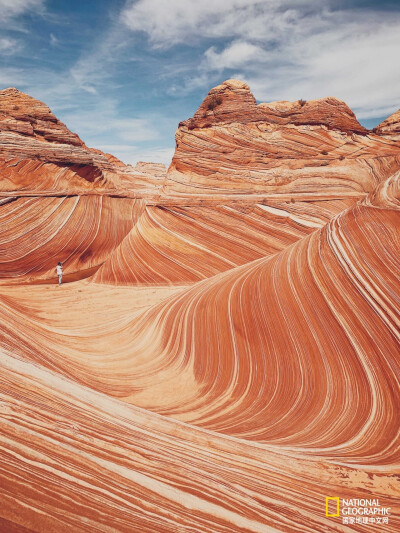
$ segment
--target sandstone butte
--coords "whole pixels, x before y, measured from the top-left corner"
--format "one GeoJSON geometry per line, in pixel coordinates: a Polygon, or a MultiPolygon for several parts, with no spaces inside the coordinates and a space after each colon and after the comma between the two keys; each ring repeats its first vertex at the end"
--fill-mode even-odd
{"type": "Polygon", "coordinates": [[[400,148],[398,111],[371,132],[362,127],[346,104],[331,97],[322,100],[257,104],[246,83],[230,80],[211,90],[193,118],[180,123],[176,136],[176,151],[168,171],[158,164],[139,163],[133,167],[86,145],[51,113],[46,105],[12,88],[0,92],[0,487],[0,531],[8,532],[264,532],[315,533],[365,531],[365,524],[325,516],[325,497],[374,498],[392,511],[387,525],[369,525],[371,531],[400,531],[399,444],[400,324],[400,148]],[[64,262],[66,284],[55,285],[55,263],[64,262]]]}

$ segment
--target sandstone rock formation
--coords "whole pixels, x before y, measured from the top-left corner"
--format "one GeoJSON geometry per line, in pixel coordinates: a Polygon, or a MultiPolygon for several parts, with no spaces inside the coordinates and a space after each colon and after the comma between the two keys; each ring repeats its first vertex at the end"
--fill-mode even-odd
{"type": "Polygon", "coordinates": [[[192,119],[180,124],[184,126],[186,122],[189,129],[209,127],[218,124],[229,124],[237,122],[244,124],[263,122],[270,124],[285,125],[289,124],[300,125],[316,125],[351,133],[367,134],[367,129],[360,125],[351,109],[343,102],[335,98],[329,97],[324,99],[311,101],[299,100],[295,102],[281,101],[262,104],[258,105],[247,84],[236,80],[228,80],[210,91],[192,119]]]}
{"type": "Polygon", "coordinates": [[[275,102],[268,104],[257,104],[247,85],[235,80],[229,80],[212,89],[192,119],[181,122],[176,135],[177,148],[165,182],[164,193],[177,201],[182,198],[225,199],[235,197],[239,199],[251,195],[255,199],[268,195],[289,199],[294,196],[299,199],[334,198],[364,194],[374,189],[378,183],[396,171],[399,165],[399,143],[390,143],[362,127],[346,104],[334,98],[304,102],[275,102]]]}
{"type": "MultiPolygon", "coordinates": [[[[163,165],[140,163],[134,167],[84,145],[41,104],[9,89],[2,96],[9,109],[16,97],[25,101],[29,133],[22,133],[24,113],[16,116],[13,130],[1,130],[0,268],[0,530],[47,532],[135,531],[146,532],[264,532],[313,533],[366,531],[363,523],[344,524],[341,517],[325,517],[325,497],[374,498],[392,511],[384,531],[395,533],[400,529],[399,461],[400,327],[400,146],[391,117],[371,133],[363,129],[345,104],[332,98],[311,102],[257,104],[245,84],[231,80],[212,90],[193,118],[179,125],[176,154],[166,175],[163,165]],[[57,260],[65,262],[65,285],[53,285],[57,260]],[[75,150],[92,160],[77,167],[75,150]],[[8,153],[2,133],[15,136],[8,153]],[[53,144],[65,160],[53,161],[53,144]],[[93,179],[89,166],[102,173],[93,179]]],[[[7,111],[2,120],[9,124],[12,114],[7,111]]]]}
{"type": "Polygon", "coordinates": [[[325,224],[331,217],[353,203],[352,199],[335,201],[284,203],[244,205],[206,206],[147,206],[144,212],[135,226],[92,278],[96,282],[119,284],[149,285],[179,284],[201,280],[259,258],[272,255],[325,224]]]}
{"type": "Polygon", "coordinates": [[[48,106],[26,94],[21,92],[15,88],[9,88],[4,90],[0,91],[0,128],[2,133],[8,131],[15,134],[20,134],[31,137],[36,140],[53,142],[80,147],[85,146],[81,139],[75,134],[69,131],[67,127],[55,117],[48,106]]]}
{"type": "Polygon", "coordinates": [[[391,115],[374,129],[374,132],[382,136],[387,136],[392,140],[397,139],[395,140],[400,141],[400,110],[399,110],[391,115]]]}
{"type": "Polygon", "coordinates": [[[12,198],[1,206],[0,213],[0,284],[13,282],[17,283],[38,282],[47,279],[55,279],[55,266],[60,260],[63,264],[65,280],[70,281],[88,276],[105,261],[121,240],[126,236],[144,209],[143,201],[126,198],[115,198],[99,195],[86,196],[26,198],[12,198]]]}
{"type": "Polygon", "coordinates": [[[66,126],[57,119],[45,104],[13,88],[0,91],[0,171],[2,178],[0,182],[0,195],[34,195],[75,194],[112,194],[131,197],[150,196],[155,192],[156,184],[149,178],[155,175],[153,169],[148,175],[144,166],[137,170],[125,165],[115,157],[95,149],[89,149],[76,134],[70,132],[66,126]],[[141,188],[144,181],[146,188],[144,192],[141,188]]]}
{"type": "Polygon", "coordinates": [[[45,104],[11,87],[0,92],[0,205],[3,205],[0,214],[0,283],[38,281],[54,278],[54,266],[59,260],[64,263],[66,279],[71,280],[86,277],[102,264],[132,228],[144,207],[141,197],[149,199],[158,195],[164,179],[166,170],[163,165],[141,163],[134,168],[125,164],[113,156],[87,147],[80,138],[59,121],[45,104]]]}
{"type": "Polygon", "coordinates": [[[80,527],[94,529],[101,524],[123,531],[138,527],[170,532],[187,523],[202,531],[302,531],[347,530],[323,515],[325,493],[364,498],[374,495],[393,509],[387,531],[395,532],[400,525],[395,466],[399,460],[397,397],[399,393],[399,244],[399,173],[380,186],[377,191],[324,226],[274,256],[259,259],[186,288],[161,288],[150,294],[149,289],[108,287],[102,292],[93,284],[73,284],[64,293],[41,287],[3,288],[1,296],[1,343],[3,347],[2,429],[8,454],[2,457],[1,483],[10,490],[2,496],[2,515],[7,521],[35,529],[80,527]],[[80,487],[82,475],[86,482],[80,490],[82,502],[79,507],[67,505],[69,494],[80,487]],[[42,478],[51,494],[63,493],[63,499],[42,498],[42,478]],[[101,302],[107,300],[106,323],[101,302]],[[21,452],[16,458],[9,454],[15,447],[21,452]],[[36,468],[24,471],[32,461],[36,468]],[[75,301],[73,310],[65,304],[75,301]],[[63,313],[51,312],[61,306],[63,313]]]}

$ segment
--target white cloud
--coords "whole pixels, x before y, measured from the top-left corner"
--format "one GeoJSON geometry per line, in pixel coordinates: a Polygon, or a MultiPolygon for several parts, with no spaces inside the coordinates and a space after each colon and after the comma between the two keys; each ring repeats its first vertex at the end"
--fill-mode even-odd
{"type": "MultiPolygon", "coordinates": [[[[0,27],[4,30],[12,30],[20,32],[26,32],[25,28],[19,24],[18,17],[28,12],[35,12],[42,13],[43,11],[45,0],[0,0],[0,27]]],[[[6,56],[16,54],[24,48],[24,44],[22,40],[18,40],[6,35],[0,37],[0,55],[6,56]]]]}
{"type": "Polygon", "coordinates": [[[204,58],[203,69],[220,70],[227,68],[238,68],[251,65],[254,66],[269,60],[272,55],[261,47],[245,41],[234,41],[219,53],[214,45],[204,53],[204,58]]]}
{"type": "Polygon", "coordinates": [[[14,39],[7,37],[1,37],[0,40],[0,54],[6,55],[10,55],[14,53],[20,49],[20,45],[18,41],[14,39]]]}
{"type": "MultiPolygon", "coordinates": [[[[168,47],[178,43],[192,44],[197,38],[212,37],[216,38],[231,37],[240,37],[245,39],[250,36],[254,39],[273,39],[292,25],[292,21],[297,18],[298,9],[315,4],[312,0],[232,0],[228,2],[224,0],[140,0],[136,2],[129,1],[121,15],[122,22],[133,31],[143,31],[147,33],[152,43],[156,46],[168,47]]],[[[322,0],[320,4],[327,4],[329,0],[322,0]]]]}
{"type": "Polygon", "coordinates": [[[44,5],[44,0],[0,0],[0,21],[2,22],[14,17],[21,15],[29,11],[41,11],[44,5]]]}
{"type": "Polygon", "coordinates": [[[86,138],[105,133],[126,142],[148,141],[157,139],[159,136],[157,129],[148,120],[140,118],[115,118],[116,113],[110,114],[99,108],[92,112],[82,113],[75,115],[67,115],[67,119],[69,124],[78,131],[84,132],[86,138]]]}
{"type": "Polygon", "coordinates": [[[25,80],[25,75],[24,70],[13,67],[7,67],[0,69],[0,88],[7,88],[12,86],[17,88],[23,84],[25,80]]]}
{"type": "Polygon", "coordinates": [[[121,118],[118,112],[116,103],[112,98],[106,99],[102,98],[89,110],[76,112],[64,112],[63,119],[71,130],[75,131],[84,138],[85,142],[91,143],[90,139],[95,139],[106,134],[108,138],[113,138],[120,144],[125,144],[130,142],[147,141],[156,140],[159,136],[159,132],[155,124],[149,119],[136,117],[137,118],[127,117],[121,118]]]}
{"type": "Polygon", "coordinates": [[[346,101],[357,113],[359,118],[388,115],[400,106],[400,70],[397,65],[400,54],[400,11],[357,9],[339,9],[336,1],[244,0],[141,0],[127,3],[122,15],[124,23],[133,31],[144,31],[153,46],[167,48],[176,44],[189,45],[198,53],[204,47],[196,67],[181,74],[184,82],[175,81],[166,91],[173,95],[184,94],[201,87],[206,91],[216,84],[240,71],[253,90],[257,99],[265,101],[278,100],[314,99],[332,95],[346,101]],[[216,43],[210,47],[210,39],[216,43]]]}
{"type": "Polygon", "coordinates": [[[382,116],[392,113],[400,106],[400,100],[398,88],[400,84],[400,69],[396,68],[400,52],[400,18],[382,14],[380,19],[376,16],[349,17],[346,21],[341,13],[331,17],[329,26],[321,33],[310,32],[288,41],[274,51],[270,60],[271,65],[266,64],[267,76],[245,70],[245,77],[258,99],[264,101],[282,99],[295,100],[300,98],[311,99],[327,96],[334,96],[345,101],[357,114],[358,118],[382,116]]]}
{"type": "Polygon", "coordinates": [[[51,46],[56,46],[59,42],[56,36],[52,33],[50,33],[50,42],[51,46]]]}
{"type": "Polygon", "coordinates": [[[108,29],[99,39],[94,42],[83,52],[81,56],[69,70],[69,74],[76,86],[85,91],[92,94],[96,94],[99,88],[102,88],[112,80],[115,74],[115,68],[123,59],[123,54],[129,42],[127,29],[118,23],[113,23],[108,29]]]}

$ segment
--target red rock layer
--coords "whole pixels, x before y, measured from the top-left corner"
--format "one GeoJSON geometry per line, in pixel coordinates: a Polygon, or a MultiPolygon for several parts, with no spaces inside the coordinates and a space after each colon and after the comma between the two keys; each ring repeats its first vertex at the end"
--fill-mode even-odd
{"type": "Polygon", "coordinates": [[[400,110],[399,110],[391,115],[374,129],[376,133],[382,136],[386,136],[392,139],[400,140],[400,110]]]}
{"type": "Polygon", "coordinates": [[[129,406],[64,379],[52,372],[2,353],[0,402],[2,444],[0,450],[1,514],[5,531],[71,532],[108,531],[159,533],[182,531],[191,531],[212,533],[249,532],[325,533],[329,531],[365,531],[365,525],[342,526],[339,518],[326,518],[324,510],[326,494],[339,494],[345,498],[370,498],[372,494],[391,509],[390,524],[383,526],[388,533],[399,531],[399,498],[389,494],[397,479],[384,469],[377,472],[355,466],[336,464],[324,458],[309,457],[287,450],[225,437],[129,406]]]}
{"type": "Polygon", "coordinates": [[[165,175],[165,169],[162,165],[142,164],[135,168],[128,166],[109,154],[105,154],[98,150],[87,148],[80,138],[59,121],[45,104],[13,88],[0,91],[0,228],[0,281],[37,281],[54,278],[54,265],[59,261],[65,262],[66,281],[87,276],[100,266],[133,227],[143,204],[135,199],[145,197],[148,201],[158,195],[165,175]]]}
{"type": "Polygon", "coordinates": [[[15,88],[10,88],[0,91],[0,130],[2,133],[7,132],[19,134],[39,140],[70,145],[80,147],[86,146],[77,135],[69,131],[67,127],[55,117],[48,106],[41,102],[26,94],[21,92],[15,88]]]}
{"type": "Polygon", "coordinates": [[[105,154],[99,150],[88,148],[77,135],[68,130],[66,126],[56,118],[45,104],[13,88],[0,91],[0,170],[2,177],[0,181],[0,195],[6,195],[97,194],[110,194],[135,197],[153,197],[160,187],[162,170],[151,167],[149,173],[146,164],[136,170],[109,154],[105,154]]]}
{"type": "Polygon", "coordinates": [[[307,102],[277,102],[257,105],[247,85],[235,80],[229,80],[211,91],[192,119],[180,123],[176,136],[176,151],[167,175],[163,193],[172,200],[199,198],[208,199],[252,196],[255,200],[263,195],[279,194],[288,198],[293,195],[303,198],[315,198],[317,194],[329,198],[357,195],[372,191],[380,181],[385,179],[396,171],[400,162],[400,143],[389,143],[381,137],[368,132],[358,123],[350,109],[342,102],[333,98],[307,102]]]}
{"type": "MultiPolygon", "coordinates": [[[[37,311],[33,313],[29,306],[29,288],[19,303],[15,292],[11,291],[20,311],[18,316],[12,316],[9,296],[0,308],[4,325],[3,343],[21,356],[32,358],[54,368],[83,384],[149,409],[237,437],[294,447],[301,451],[368,464],[391,464],[399,459],[399,446],[395,437],[399,422],[396,401],[398,390],[399,319],[400,299],[398,280],[400,265],[398,260],[400,211],[397,196],[399,189],[390,182],[386,192],[391,201],[376,200],[377,195],[336,216],[327,225],[270,258],[263,258],[201,282],[143,313],[137,308],[121,309],[121,317],[105,324],[94,316],[90,318],[84,338],[75,338],[77,308],[52,319],[39,310],[47,301],[36,298],[37,311]],[[81,359],[86,349],[91,358],[81,359]]],[[[97,284],[90,291],[100,291],[97,284]]]]}
{"type": "MultiPolygon", "coordinates": [[[[9,173],[18,173],[18,179],[28,181],[28,187],[33,184],[29,181],[29,174],[24,176],[20,168],[13,170],[14,165],[18,165],[21,160],[28,161],[36,160],[44,162],[64,165],[69,169],[75,165],[79,166],[87,178],[88,182],[92,182],[102,174],[102,170],[111,169],[110,163],[103,153],[99,151],[90,151],[76,134],[70,132],[66,126],[57,119],[45,104],[13,88],[0,91],[0,156],[3,168],[9,169],[9,173]]],[[[1,191],[10,191],[20,188],[1,180],[1,191]]],[[[43,175],[41,186],[43,187],[45,180],[43,175]]]]}
{"type": "Polygon", "coordinates": [[[99,283],[151,285],[178,284],[198,281],[256,259],[274,254],[313,231],[328,221],[332,216],[352,203],[352,199],[345,201],[284,203],[247,205],[231,205],[216,207],[197,206],[187,207],[149,206],[130,233],[94,276],[92,280],[99,283]]]}
{"type": "Polygon", "coordinates": [[[351,109],[344,102],[332,97],[310,101],[300,100],[296,102],[281,101],[277,102],[265,103],[258,105],[247,84],[238,80],[230,79],[210,91],[192,119],[180,123],[180,125],[186,125],[189,129],[207,127],[218,124],[230,124],[239,121],[244,124],[255,122],[263,122],[271,124],[285,125],[289,124],[300,125],[323,125],[331,129],[335,129],[349,133],[367,134],[367,129],[360,125],[351,109]]]}
{"type": "MultiPolygon", "coordinates": [[[[142,198],[149,202],[155,202],[159,195],[164,179],[164,175],[149,173],[142,170],[140,172],[129,166],[124,167],[122,172],[119,168],[118,172],[101,170],[95,164],[75,163],[65,164],[42,161],[33,156],[7,158],[0,158],[0,171],[2,177],[0,181],[0,197],[19,196],[38,196],[103,195],[109,195],[124,198],[142,198]]],[[[46,158],[52,159],[47,153],[46,158]]]]}
{"type": "MultiPolygon", "coordinates": [[[[301,532],[348,531],[339,518],[324,517],[324,499],[327,494],[348,498],[376,498],[392,512],[386,531],[395,533],[399,527],[400,500],[396,486],[399,460],[400,327],[399,256],[400,188],[399,173],[380,185],[372,195],[332,218],[331,222],[271,257],[259,259],[181,290],[173,289],[119,288],[81,282],[63,290],[49,287],[5,287],[0,295],[1,345],[2,351],[0,421],[3,438],[0,449],[1,515],[6,522],[39,531],[94,530],[106,527],[120,531],[172,531],[184,527],[204,531],[276,531],[301,532]],[[151,410],[129,408],[128,403],[151,410]],[[106,301],[106,314],[100,307],[106,301]]],[[[362,532],[366,526],[355,523],[351,529],[362,532]]]]}
{"type": "Polygon", "coordinates": [[[329,531],[365,531],[365,525],[325,516],[325,497],[375,498],[392,512],[384,531],[395,533],[400,529],[399,463],[400,325],[399,257],[400,189],[399,142],[387,135],[365,134],[347,107],[333,98],[313,103],[275,103],[257,106],[246,85],[232,81],[209,93],[223,98],[207,100],[193,123],[180,126],[178,147],[162,192],[163,168],[139,164],[135,169],[75,141],[43,104],[26,101],[33,109],[28,133],[21,133],[23,120],[6,111],[0,133],[1,194],[0,203],[0,279],[4,281],[0,291],[0,529],[11,531],[242,532],[325,533],[329,531]],[[92,278],[58,286],[36,282],[54,277],[54,265],[64,260],[66,277],[80,279],[103,264],[92,278]],[[214,121],[208,128],[202,113],[214,121]]]}
{"type": "Polygon", "coordinates": [[[0,283],[37,281],[48,279],[56,279],[55,266],[59,261],[63,262],[65,281],[86,276],[103,263],[136,222],[143,209],[143,202],[136,200],[98,196],[73,196],[71,197],[22,198],[11,198],[0,206],[0,283]]]}

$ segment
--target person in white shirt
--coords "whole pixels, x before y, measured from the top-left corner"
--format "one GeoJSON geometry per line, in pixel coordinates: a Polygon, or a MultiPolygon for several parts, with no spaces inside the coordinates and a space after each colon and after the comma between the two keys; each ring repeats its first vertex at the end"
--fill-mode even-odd
{"type": "Polygon", "coordinates": [[[61,285],[62,281],[62,276],[63,274],[62,263],[60,262],[59,261],[56,267],[56,271],[58,276],[59,281],[59,285],[61,285]]]}

